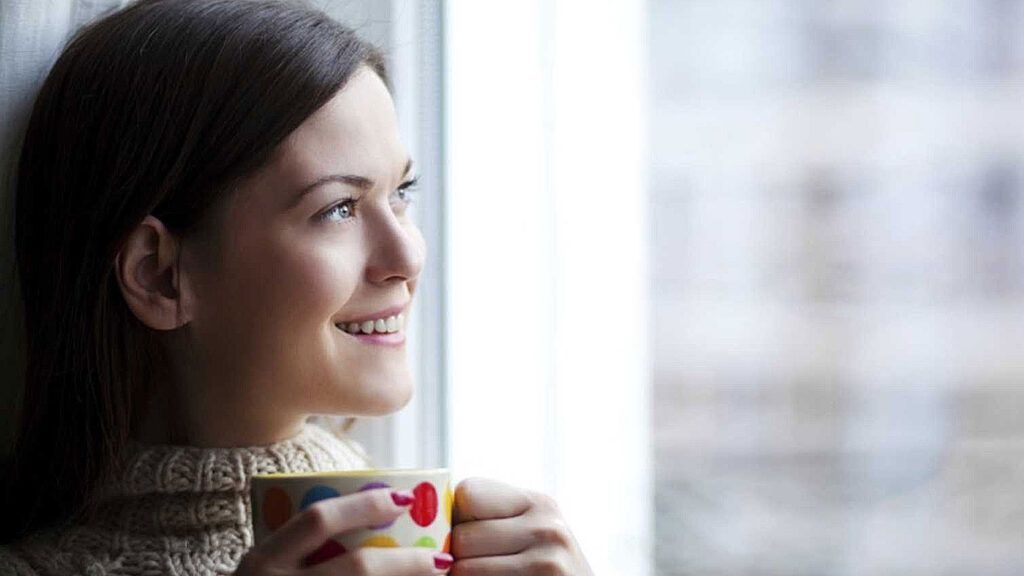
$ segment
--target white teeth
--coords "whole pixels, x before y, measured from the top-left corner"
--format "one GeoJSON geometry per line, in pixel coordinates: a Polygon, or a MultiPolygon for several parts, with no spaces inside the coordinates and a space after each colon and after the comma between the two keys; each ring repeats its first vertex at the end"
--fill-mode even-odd
{"type": "Polygon", "coordinates": [[[356,334],[391,333],[401,331],[404,326],[404,314],[397,314],[399,315],[375,320],[370,320],[360,323],[336,324],[338,328],[349,333],[356,334]]]}

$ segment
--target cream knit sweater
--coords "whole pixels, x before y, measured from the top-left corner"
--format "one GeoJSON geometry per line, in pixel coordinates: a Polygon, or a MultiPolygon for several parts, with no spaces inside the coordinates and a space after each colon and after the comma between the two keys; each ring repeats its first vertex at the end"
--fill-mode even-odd
{"type": "Polygon", "coordinates": [[[253,545],[249,500],[250,476],[260,473],[314,471],[367,468],[369,463],[360,446],[340,433],[334,433],[308,421],[297,436],[268,446],[240,448],[200,448],[187,446],[131,444],[127,454],[129,464],[127,475],[105,492],[103,512],[97,521],[88,525],[45,530],[0,548],[0,576],[103,575],[207,575],[232,574],[245,551],[253,545]]]}

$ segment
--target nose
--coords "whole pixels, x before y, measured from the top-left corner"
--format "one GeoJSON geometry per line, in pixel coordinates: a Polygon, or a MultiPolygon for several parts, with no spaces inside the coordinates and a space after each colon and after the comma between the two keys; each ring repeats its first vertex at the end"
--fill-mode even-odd
{"type": "Polygon", "coordinates": [[[376,220],[375,226],[368,227],[370,252],[366,271],[369,282],[379,284],[398,281],[409,281],[417,278],[423,267],[426,254],[426,246],[422,235],[417,226],[407,217],[398,217],[389,208],[385,214],[376,220]]]}

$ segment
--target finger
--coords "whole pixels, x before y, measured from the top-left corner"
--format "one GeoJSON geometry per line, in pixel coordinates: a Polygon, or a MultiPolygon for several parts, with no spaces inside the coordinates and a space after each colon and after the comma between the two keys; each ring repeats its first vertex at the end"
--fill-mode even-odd
{"type": "Polygon", "coordinates": [[[523,516],[491,520],[468,521],[457,525],[452,529],[451,550],[453,555],[460,559],[487,556],[498,556],[515,554],[526,550],[535,540],[535,534],[527,527],[523,516]]]}
{"type": "Polygon", "coordinates": [[[292,567],[298,567],[302,559],[315,551],[330,537],[350,530],[385,524],[397,518],[408,509],[408,505],[403,506],[396,504],[389,489],[381,488],[318,501],[290,519],[267,538],[260,546],[260,553],[276,565],[292,567]]]}
{"type": "Polygon", "coordinates": [[[427,549],[409,547],[393,548],[382,548],[364,547],[336,557],[308,569],[303,573],[312,576],[336,576],[340,574],[355,576],[383,575],[390,576],[422,576],[426,574],[443,574],[447,572],[452,559],[450,555],[427,549]],[[437,562],[438,557],[443,558],[443,562],[437,562]]]}
{"type": "Polygon", "coordinates": [[[522,490],[500,482],[483,478],[468,478],[459,483],[455,491],[453,524],[469,521],[516,517],[524,513],[530,508],[531,502],[526,492],[522,490]]]}
{"type": "Polygon", "coordinates": [[[459,558],[452,567],[450,576],[534,576],[538,574],[563,575],[567,576],[573,573],[567,558],[562,555],[552,552],[542,553],[522,553],[513,555],[486,557],[466,559],[459,558]]]}

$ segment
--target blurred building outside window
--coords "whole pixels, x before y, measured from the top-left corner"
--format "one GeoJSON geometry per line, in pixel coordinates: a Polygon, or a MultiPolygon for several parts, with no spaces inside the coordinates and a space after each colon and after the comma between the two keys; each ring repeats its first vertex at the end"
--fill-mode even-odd
{"type": "Polygon", "coordinates": [[[1024,333],[1024,229],[1021,206],[1024,141],[1024,3],[1014,0],[958,1],[651,1],[648,24],[652,87],[651,136],[654,320],[655,550],[657,575],[1018,574],[1024,569],[1020,548],[1024,502],[1019,486],[1024,476],[1020,338],[1024,333]]]}

